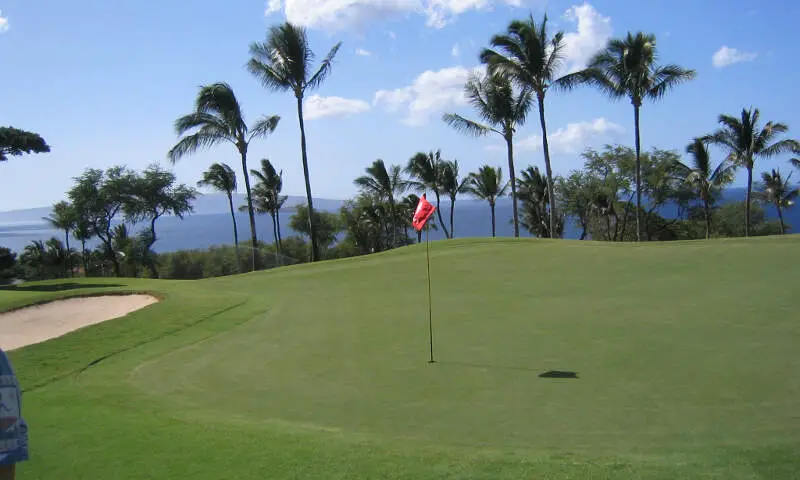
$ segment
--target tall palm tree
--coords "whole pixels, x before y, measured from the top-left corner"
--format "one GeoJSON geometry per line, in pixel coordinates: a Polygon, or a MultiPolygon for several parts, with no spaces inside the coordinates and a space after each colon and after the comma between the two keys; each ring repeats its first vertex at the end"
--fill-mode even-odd
{"type": "Polygon", "coordinates": [[[65,201],[61,201],[53,205],[52,215],[42,218],[56,229],[64,231],[65,235],[66,255],[64,256],[65,262],[65,271],[72,275],[73,271],[72,264],[72,252],[70,248],[70,232],[76,228],[78,220],[76,213],[71,204],[65,201]]]}
{"type": "Polygon", "coordinates": [[[240,154],[245,184],[252,242],[251,259],[251,266],[254,271],[257,267],[256,262],[257,236],[247,164],[247,153],[250,142],[256,138],[265,137],[274,131],[280,119],[277,115],[260,117],[250,128],[246,124],[241,106],[230,86],[225,83],[215,83],[200,88],[196,101],[195,111],[179,118],[175,122],[175,129],[182,138],[168,153],[168,157],[173,164],[184,156],[204,148],[208,148],[227,141],[234,145],[240,154]]]}
{"type": "Polygon", "coordinates": [[[451,238],[455,238],[454,221],[454,213],[456,197],[460,193],[465,193],[468,178],[459,178],[459,166],[457,160],[451,161],[443,161],[442,166],[440,180],[442,193],[448,195],[450,199],[450,232],[451,238]]]}
{"type": "Polygon", "coordinates": [[[743,109],[739,118],[729,115],[720,115],[718,120],[722,127],[704,139],[725,149],[728,154],[728,160],[738,167],[746,167],[748,174],[745,208],[745,236],[749,236],[750,224],[750,214],[753,170],[756,158],[769,158],[785,152],[800,150],[800,143],[792,139],[777,139],[778,136],[788,131],[786,124],[769,121],[761,128],[759,124],[760,113],[758,109],[743,109]]]}
{"type": "Polygon", "coordinates": [[[235,212],[233,202],[233,194],[237,189],[237,181],[236,174],[230,166],[224,163],[214,163],[203,173],[201,181],[197,182],[198,187],[210,187],[217,191],[225,193],[228,198],[233,227],[235,254],[237,261],[237,269],[240,269],[238,243],[238,235],[235,212]]]}
{"type": "Polygon", "coordinates": [[[715,198],[722,186],[731,182],[735,172],[735,166],[726,160],[722,162],[713,169],[709,153],[703,138],[696,138],[686,148],[686,152],[691,155],[692,162],[691,166],[677,160],[677,175],[695,189],[698,197],[703,203],[706,228],[706,239],[710,238],[711,216],[711,211],[715,198]]]}
{"type": "MultiPolygon", "coordinates": [[[[563,88],[568,86],[563,77],[559,78],[565,48],[564,33],[560,31],[549,37],[546,14],[540,24],[536,24],[532,15],[526,20],[515,20],[508,25],[506,33],[493,36],[490,41],[491,48],[484,49],[480,55],[481,61],[488,66],[489,71],[507,74],[517,85],[536,93],[542,137],[542,144],[545,162],[550,204],[550,232],[556,231],[555,202],[554,186],[552,172],[545,116],[545,97],[550,88],[563,88]]],[[[512,171],[511,182],[513,190],[516,180],[512,171]]]]}
{"type": "Polygon", "coordinates": [[[556,215],[555,230],[550,230],[552,214],[548,209],[553,205],[549,198],[549,190],[546,177],[540,172],[538,167],[530,166],[520,172],[518,179],[518,188],[522,209],[522,225],[531,233],[541,238],[560,238],[563,233],[563,217],[556,215]]]}
{"type": "Polygon", "coordinates": [[[563,77],[561,84],[568,88],[581,83],[594,86],[613,100],[628,98],[634,108],[635,143],[636,159],[636,236],[638,242],[641,237],[640,219],[641,215],[640,109],[645,99],[655,101],[661,98],[674,87],[695,77],[697,72],[674,64],[660,65],[656,64],[657,56],[656,40],[654,35],[640,32],[633,34],[629,32],[625,38],[610,40],[604,50],[596,54],[590,61],[586,69],[563,77]]]}
{"type": "Polygon", "coordinates": [[[509,183],[504,183],[502,177],[502,168],[494,168],[484,164],[477,173],[470,173],[467,185],[467,191],[472,195],[489,203],[491,215],[492,237],[496,237],[496,228],[495,211],[496,199],[504,195],[509,183]]]}
{"type": "Polygon", "coordinates": [[[248,70],[268,89],[275,91],[290,91],[296,96],[298,118],[301,137],[301,151],[309,213],[309,229],[310,233],[312,262],[319,259],[317,232],[314,223],[313,204],[307,156],[306,138],[303,115],[303,100],[305,93],[319,87],[330,73],[334,57],[341,46],[341,42],[334,45],[322,61],[318,69],[314,72],[311,64],[315,56],[310,47],[305,28],[286,23],[270,27],[265,42],[253,42],[250,46],[251,58],[248,63],[248,70]]]}
{"type": "Polygon", "coordinates": [[[398,229],[396,210],[396,197],[406,191],[408,184],[402,177],[401,172],[401,167],[396,165],[391,165],[388,169],[382,159],[376,159],[371,166],[365,169],[366,174],[355,179],[354,182],[364,193],[370,194],[380,199],[388,202],[390,209],[390,215],[392,219],[392,247],[397,246],[397,238],[396,234],[398,229]]]}
{"type": "Polygon", "coordinates": [[[265,158],[261,160],[261,170],[251,169],[251,173],[257,180],[256,186],[259,190],[258,198],[260,203],[259,208],[270,214],[273,224],[273,233],[275,242],[276,252],[280,258],[282,245],[281,241],[279,217],[280,210],[286,201],[288,197],[280,195],[283,183],[282,175],[282,171],[277,171],[270,161],[265,158]]]}
{"type": "Polygon", "coordinates": [[[436,200],[436,209],[439,223],[442,227],[446,238],[451,238],[441,214],[440,201],[440,195],[442,192],[442,168],[443,162],[440,149],[426,153],[419,152],[412,157],[405,168],[405,172],[411,176],[413,180],[409,181],[409,186],[417,191],[423,192],[429,189],[434,193],[436,200]]]}
{"type": "Polygon", "coordinates": [[[796,187],[793,188],[790,182],[791,177],[791,173],[784,179],[779,170],[772,169],[771,172],[762,172],[762,182],[759,186],[756,196],[756,198],[765,203],[770,203],[775,206],[780,220],[781,234],[785,234],[785,225],[783,217],[783,211],[792,206],[800,193],[800,189],[796,187]]]}
{"type": "Polygon", "coordinates": [[[516,128],[524,124],[531,106],[532,97],[530,89],[524,88],[516,90],[506,75],[496,74],[484,76],[472,73],[468,78],[465,88],[465,96],[476,111],[479,117],[484,123],[468,119],[457,114],[450,113],[443,116],[443,121],[458,131],[475,136],[484,136],[490,133],[494,133],[503,137],[506,143],[508,164],[511,180],[511,189],[514,230],[515,237],[519,237],[519,228],[514,159],[513,140],[516,128]]]}

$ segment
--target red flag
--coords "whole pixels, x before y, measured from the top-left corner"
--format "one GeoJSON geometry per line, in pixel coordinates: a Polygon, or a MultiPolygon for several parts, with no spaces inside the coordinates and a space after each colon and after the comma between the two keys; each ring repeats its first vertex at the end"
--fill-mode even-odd
{"type": "Polygon", "coordinates": [[[427,201],[425,193],[419,200],[413,219],[412,224],[417,231],[421,231],[431,216],[433,215],[435,208],[432,204],[427,201]]]}

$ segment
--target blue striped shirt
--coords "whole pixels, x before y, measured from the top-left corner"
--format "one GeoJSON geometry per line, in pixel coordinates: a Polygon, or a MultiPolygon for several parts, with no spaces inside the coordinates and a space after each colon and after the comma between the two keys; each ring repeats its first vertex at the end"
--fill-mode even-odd
{"type": "Polygon", "coordinates": [[[21,416],[21,395],[17,379],[10,363],[5,353],[0,348],[0,465],[14,464],[28,459],[28,432],[27,426],[21,416]]]}

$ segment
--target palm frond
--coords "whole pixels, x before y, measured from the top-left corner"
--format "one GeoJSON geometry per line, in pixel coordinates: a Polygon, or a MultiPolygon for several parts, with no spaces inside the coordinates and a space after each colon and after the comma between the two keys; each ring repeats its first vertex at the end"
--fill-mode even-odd
{"type": "Polygon", "coordinates": [[[502,132],[490,127],[465,118],[457,114],[444,114],[442,120],[451,127],[460,132],[477,137],[484,136],[491,132],[494,132],[502,134],[502,132]]]}
{"type": "Polygon", "coordinates": [[[329,74],[331,70],[334,58],[343,43],[339,42],[333,46],[321,63],[319,68],[308,81],[306,85],[306,88],[313,90],[323,83],[326,78],[329,74]]]}
{"type": "Polygon", "coordinates": [[[252,127],[247,141],[249,142],[251,139],[259,137],[265,137],[275,130],[280,120],[280,116],[276,115],[270,116],[263,116],[257,120],[255,124],[252,127]]]}
{"type": "Polygon", "coordinates": [[[793,139],[783,139],[776,142],[760,151],[760,157],[769,158],[784,153],[796,151],[800,148],[800,143],[793,139]]]}
{"type": "Polygon", "coordinates": [[[696,78],[696,72],[693,70],[685,69],[677,65],[671,64],[656,68],[651,74],[653,85],[646,93],[647,97],[654,100],[660,99],[670,90],[676,86],[696,78]]]}
{"type": "Polygon", "coordinates": [[[190,154],[194,153],[201,149],[210,147],[226,141],[230,141],[229,137],[213,131],[200,132],[181,138],[177,144],[169,150],[167,155],[170,162],[174,164],[184,156],[190,154]]]}
{"type": "Polygon", "coordinates": [[[178,118],[174,124],[175,131],[178,135],[182,135],[193,129],[201,127],[207,127],[218,131],[218,132],[233,136],[234,132],[226,125],[222,119],[209,113],[198,112],[194,112],[178,118]]]}

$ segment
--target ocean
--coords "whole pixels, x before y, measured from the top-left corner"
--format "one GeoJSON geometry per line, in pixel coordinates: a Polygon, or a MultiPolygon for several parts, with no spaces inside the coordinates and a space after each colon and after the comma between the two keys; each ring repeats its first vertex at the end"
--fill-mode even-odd
{"type": "MultiPolygon", "coordinates": [[[[178,250],[203,249],[216,245],[233,244],[232,225],[226,197],[221,195],[203,195],[196,204],[196,212],[181,219],[174,217],[163,217],[155,224],[158,240],[152,248],[157,252],[169,252],[178,250]]],[[[51,213],[49,207],[5,212],[0,212],[0,245],[18,253],[33,240],[44,241],[54,236],[63,241],[64,232],[55,230],[41,218],[51,213]]],[[[490,211],[487,202],[464,198],[456,201],[455,216],[455,237],[459,238],[491,236],[490,211]]],[[[499,199],[496,211],[497,235],[505,237],[513,236],[511,199],[499,199]]],[[[256,219],[258,237],[262,242],[274,242],[271,218],[267,215],[258,215],[256,219]]],[[[237,223],[240,242],[250,238],[248,217],[246,213],[237,213],[237,223]]],[[[281,233],[284,238],[296,234],[289,227],[289,219],[295,210],[290,207],[281,211],[281,233]]],[[[343,202],[337,200],[321,199],[315,201],[315,208],[335,212],[343,202]]],[[[795,207],[784,213],[785,222],[800,229],[800,207],[795,207]]],[[[739,201],[744,199],[744,189],[728,189],[724,195],[723,202],[739,201]]],[[[578,239],[581,233],[571,220],[565,227],[564,238],[578,239]]],[[[660,213],[667,217],[674,216],[677,210],[671,206],[665,206],[660,213]]],[[[765,206],[767,217],[774,219],[778,218],[773,206],[765,206]]],[[[449,200],[448,205],[442,204],[442,215],[445,222],[449,222],[449,200]]],[[[431,230],[431,240],[444,239],[444,232],[431,230]]],[[[304,201],[301,197],[290,197],[288,205],[296,205],[304,201]]],[[[237,205],[245,202],[239,195],[236,200],[237,205]]],[[[73,248],[79,248],[79,243],[71,239],[73,248]]],[[[95,240],[88,244],[93,247],[99,243],[95,240]]],[[[521,235],[531,236],[522,228],[521,235]]]]}

